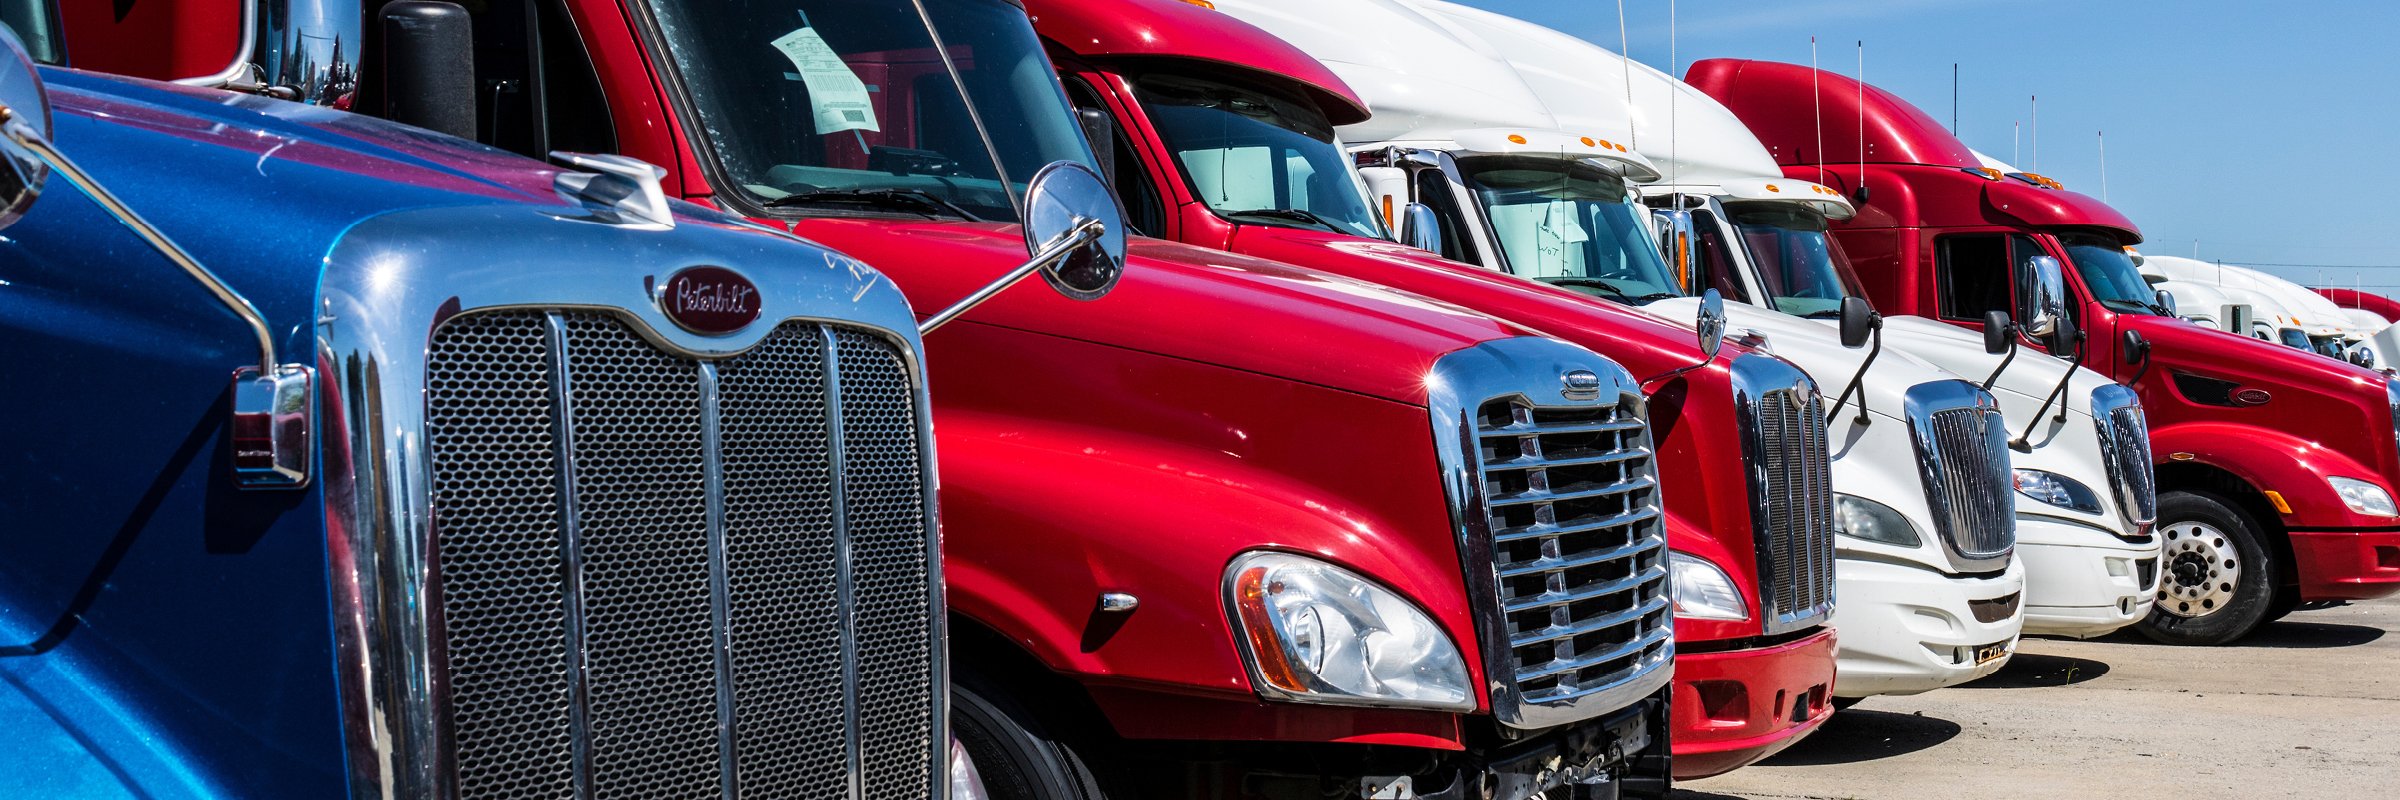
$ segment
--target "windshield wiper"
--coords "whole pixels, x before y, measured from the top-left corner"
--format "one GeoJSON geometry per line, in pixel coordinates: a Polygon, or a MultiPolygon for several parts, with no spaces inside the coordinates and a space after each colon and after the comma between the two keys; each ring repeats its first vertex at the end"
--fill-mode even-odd
{"type": "Polygon", "coordinates": [[[1842,316],[1842,312],[1837,309],[1820,309],[1800,316],[1804,319],[1837,319],[1842,316]]]}
{"type": "Polygon", "coordinates": [[[1269,219],[1299,222],[1315,226],[1334,233],[1349,233],[1316,213],[1298,209],[1267,208],[1259,209],[1225,212],[1226,217],[1260,217],[1269,219]]]}
{"type": "Polygon", "coordinates": [[[2117,299],[2111,298],[2098,301],[2105,307],[2120,311],[2132,311],[2150,313],[2160,313],[2162,310],[2141,301],[2117,299]]]}
{"type": "Polygon", "coordinates": [[[1605,291],[1610,298],[1634,304],[1636,299],[1620,288],[1605,280],[1600,279],[1572,276],[1547,276],[1537,278],[1537,280],[1554,285],[1596,288],[1605,291]]]}
{"type": "Polygon", "coordinates": [[[947,200],[922,190],[893,188],[889,189],[825,189],[794,194],[768,201],[764,206],[772,208],[812,205],[852,204],[920,214],[930,218],[938,218],[946,214],[966,221],[980,221],[979,217],[947,200]]]}
{"type": "Polygon", "coordinates": [[[1645,305],[1649,303],[1667,299],[1679,298],[1685,296],[1675,292],[1654,292],[1630,298],[1631,302],[1636,305],[1645,305]]]}

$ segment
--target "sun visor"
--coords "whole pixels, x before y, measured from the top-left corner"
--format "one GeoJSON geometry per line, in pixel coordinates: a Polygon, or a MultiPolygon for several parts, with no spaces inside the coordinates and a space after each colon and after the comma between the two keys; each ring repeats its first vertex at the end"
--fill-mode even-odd
{"type": "Polygon", "coordinates": [[[1542,156],[1594,159],[1621,169],[1628,181],[1648,184],[1661,178],[1661,173],[1649,160],[1622,143],[1570,132],[1511,128],[1483,128],[1457,131],[1453,139],[1462,151],[1476,154],[1542,156]]]}
{"type": "Polygon", "coordinates": [[[1744,201],[1792,202],[1807,205],[1832,220],[1846,220],[1855,215],[1855,208],[1849,199],[1839,191],[1815,182],[1784,178],[1740,178],[1724,180],[1720,184],[1722,192],[1730,199],[1744,201]]]}

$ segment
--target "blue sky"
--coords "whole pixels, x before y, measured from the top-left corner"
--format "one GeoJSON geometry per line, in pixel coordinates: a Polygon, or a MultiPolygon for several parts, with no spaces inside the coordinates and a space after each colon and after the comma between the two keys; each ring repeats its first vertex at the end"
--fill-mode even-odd
{"type": "MultiPolygon", "coordinates": [[[[2096,132],[2106,131],[2108,200],[2142,226],[2145,252],[2192,256],[2231,263],[2311,265],[2265,269],[2305,283],[2363,284],[2400,297],[2400,204],[2354,199],[2400,186],[2400,45],[2400,3],[2203,0],[1677,0],[1673,68],[1669,69],[1669,0],[1624,0],[1632,57],[1675,74],[1700,57],[1744,57],[1807,63],[1813,34],[1825,69],[1855,75],[1859,40],[1865,40],[1866,79],[1947,120],[1952,106],[1952,63],[1958,64],[1960,135],[1973,147],[2009,160],[2014,122],[2029,122],[2028,96],[2039,96],[2039,137],[2027,129],[2015,165],[2055,177],[2076,190],[2100,196],[2102,183],[2096,132]]],[[[1533,21],[1618,49],[1617,5],[1606,0],[1457,0],[1533,21]]]]}

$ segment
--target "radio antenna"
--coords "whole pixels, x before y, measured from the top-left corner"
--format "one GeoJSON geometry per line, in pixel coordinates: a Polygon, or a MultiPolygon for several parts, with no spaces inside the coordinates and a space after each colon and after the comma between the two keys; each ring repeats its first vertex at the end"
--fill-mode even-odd
{"type": "Polygon", "coordinates": [[[2030,146],[2029,151],[2030,164],[2026,167],[2029,171],[2038,172],[2038,96],[2029,95],[2029,112],[2030,116],[2029,129],[2030,146]]]}
{"type": "Polygon", "coordinates": [[[1626,30],[1626,22],[1624,8],[1624,0],[1617,0],[1617,11],[1620,33],[1620,55],[1622,59],[1623,81],[1626,96],[1629,132],[1629,145],[1638,151],[1638,125],[1634,124],[1632,117],[1634,101],[1631,71],[1633,67],[1626,30]]]}
{"type": "Polygon", "coordinates": [[[1959,63],[1953,62],[1953,110],[1952,133],[1955,138],[1959,132],[1959,124],[1958,120],[1959,112],[1959,63]]]}
{"type": "Polygon", "coordinates": [[[2107,202],[2108,196],[2106,166],[2104,130],[2096,131],[2096,138],[2098,142],[2101,186],[2103,190],[2103,202],[2107,202]]]}
{"type": "Polygon", "coordinates": [[[1854,191],[1856,201],[1861,204],[1867,203],[1866,176],[1864,168],[1866,161],[1864,115],[1864,91],[1866,84],[1864,77],[1864,49],[1863,40],[1857,40],[1858,57],[1857,124],[1858,161],[1858,185],[1854,191]]]}
{"type": "Polygon", "coordinates": [[[1826,154],[1824,150],[1822,131],[1822,97],[1819,91],[1819,75],[1817,38],[1813,34],[1810,38],[1812,91],[1812,111],[1814,115],[1814,129],[1816,141],[1813,159],[1816,163],[1820,185],[1826,183],[1826,154]]]}
{"type": "MultiPolygon", "coordinates": [[[[1670,104],[1670,137],[1669,182],[1680,187],[1679,178],[1679,132],[1676,114],[1676,101],[1678,93],[1671,84],[1668,88],[1670,104]]],[[[1670,76],[1680,71],[1677,53],[1676,9],[1677,5],[1675,0],[1670,0],[1670,76]]],[[[1679,188],[1675,204],[1677,209],[1682,209],[1681,193],[1679,188]]]]}

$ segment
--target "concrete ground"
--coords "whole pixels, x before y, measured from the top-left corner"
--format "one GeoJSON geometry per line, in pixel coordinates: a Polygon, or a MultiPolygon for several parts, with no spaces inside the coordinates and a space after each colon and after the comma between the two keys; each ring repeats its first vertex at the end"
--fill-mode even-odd
{"type": "Polygon", "coordinates": [[[2400,798],[2400,635],[2400,599],[2296,613],[2229,648],[2181,648],[2156,645],[2129,632],[2090,642],[2027,638],[2005,670],[1976,683],[1911,697],[1872,698],[1836,716],[1810,738],[1758,765],[1716,778],[1680,784],[1677,800],[1741,798],[1936,798],[1962,800],[1981,798],[2400,798]]]}

